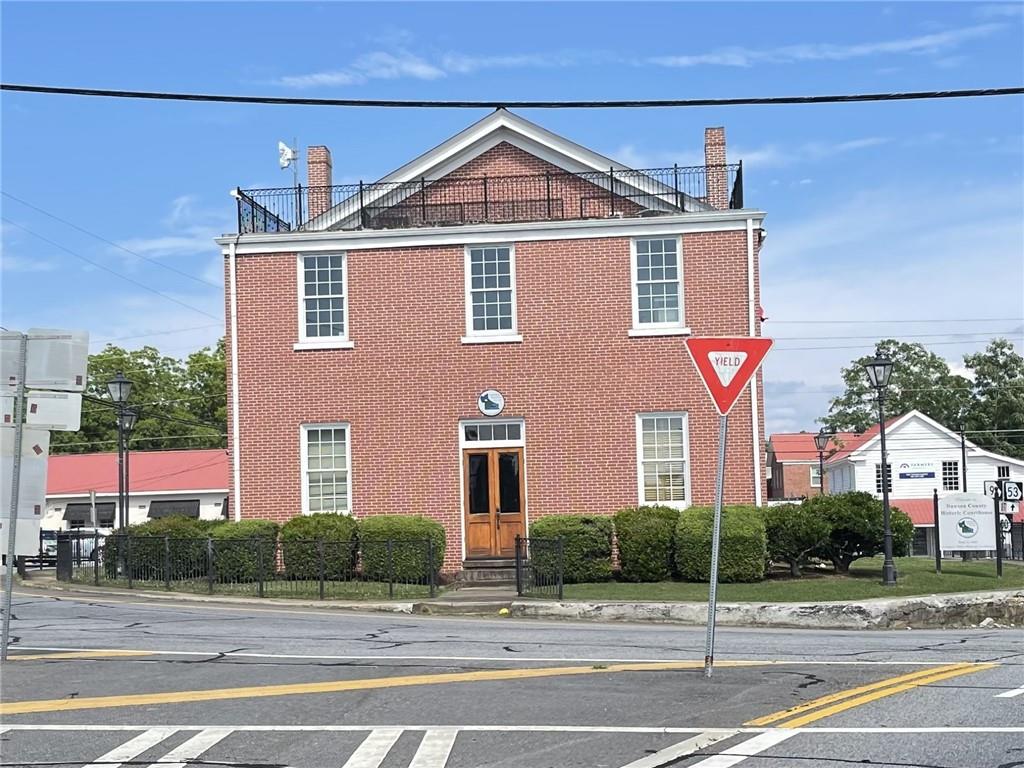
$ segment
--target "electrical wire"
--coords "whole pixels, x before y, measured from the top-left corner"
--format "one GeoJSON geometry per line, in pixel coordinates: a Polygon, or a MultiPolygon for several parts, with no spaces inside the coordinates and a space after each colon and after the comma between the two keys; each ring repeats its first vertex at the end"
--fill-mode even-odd
{"type": "Polygon", "coordinates": [[[114,341],[118,341],[162,335],[168,335],[199,330],[203,330],[216,327],[223,328],[223,322],[213,324],[168,330],[114,337],[103,337],[90,340],[90,344],[107,343],[114,341]]]}
{"type": "Polygon", "coordinates": [[[4,216],[1,220],[52,246],[57,248],[93,266],[176,304],[216,320],[221,319],[214,315],[171,296],[134,279],[124,275],[96,261],[82,255],[4,216]]]}
{"type": "Polygon", "coordinates": [[[208,286],[222,290],[223,286],[183,271],[155,259],[143,255],[126,247],[119,243],[110,240],[28,202],[6,191],[0,191],[5,196],[27,207],[105,243],[121,250],[133,256],[166,270],[208,286]]]}
{"type": "MultiPolygon", "coordinates": [[[[226,437],[229,435],[225,432],[217,435],[191,434],[185,435],[153,436],[132,436],[131,441],[133,442],[160,440],[195,439],[202,440],[209,440],[215,437],[226,437]]],[[[111,439],[109,440],[81,441],[62,443],[51,445],[55,449],[60,449],[65,447],[76,446],[108,445],[118,443],[117,439],[111,439]]]]}
{"type": "Polygon", "coordinates": [[[0,83],[0,90],[55,95],[70,95],[130,99],[282,105],[407,108],[535,108],[552,109],[575,108],[636,108],[841,103],[879,101],[897,101],[1024,95],[1024,86],[950,90],[829,95],[690,99],[540,101],[498,100],[423,100],[345,99],[228,95],[175,92],[166,92],[0,83]]]}

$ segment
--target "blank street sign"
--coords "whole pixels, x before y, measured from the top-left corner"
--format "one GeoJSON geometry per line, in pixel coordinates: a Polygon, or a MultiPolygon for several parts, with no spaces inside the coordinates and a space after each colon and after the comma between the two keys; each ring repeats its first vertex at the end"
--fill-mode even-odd
{"type": "Polygon", "coordinates": [[[26,411],[26,424],[37,428],[61,431],[76,431],[80,428],[82,397],[81,393],[30,391],[27,396],[26,411]]]}
{"type": "MultiPolygon", "coordinates": [[[[22,449],[22,460],[19,484],[19,494],[18,519],[41,519],[45,511],[45,502],[50,431],[26,427],[23,432],[22,449]]],[[[0,430],[0,517],[6,518],[10,511],[12,477],[14,450],[14,430],[0,430]]]]}
{"type": "Polygon", "coordinates": [[[28,353],[26,366],[26,385],[28,388],[80,392],[84,390],[86,382],[89,337],[87,332],[49,329],[29,329],[28,353]]]}

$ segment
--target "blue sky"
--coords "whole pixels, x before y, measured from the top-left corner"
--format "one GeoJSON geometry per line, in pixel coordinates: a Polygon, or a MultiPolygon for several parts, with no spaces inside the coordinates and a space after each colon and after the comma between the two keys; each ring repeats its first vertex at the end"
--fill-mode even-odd
{"type": "MultiPolygon", "coordinates": [[[[410,99],[562,99],[714,97],[1019,86],[1024,70],[1024,21],[1020,5],[971,3],[525,4],[7,3],[3,6],[2,65],[4,82],[226,93],[410,99]]],[[[1024,349],[1024,98],[842,105],[593,111],[523,111],[530,120],[637,168],[700,162],[704,126],[726,125],[730,160],[745,160],[747,204],[768,211],[762,269],[765,333],[779,340],[766,366],[768,431],[812,429],[838,387],[840,366],[866,352],[881,335],[922,342],[954,363],[995,335],[1009,336],[1024,349]]],[[[331,146],[336,182],[379,177],[484,115],[484,110],[394,110],[139,102],[3,93],[2,184],[5,192],[176,271],[150,263],[3,196],[2,323],[8,327],[85,327],[99,350],[110,337],[129,347],[149,343],[179,357],[222,334],[221,260],[211,238],[235,226],[230,187],[290,185],[290,174],[277,168],[278,139],[331,146]],[[69,250],[127,278],[86,263],[69,250]]]]}

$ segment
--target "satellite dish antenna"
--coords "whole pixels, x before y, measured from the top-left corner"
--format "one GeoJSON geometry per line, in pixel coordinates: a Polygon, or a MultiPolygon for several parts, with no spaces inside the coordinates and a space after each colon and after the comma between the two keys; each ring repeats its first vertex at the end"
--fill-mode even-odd
{"type": "Polygon", "coordinates": [[[297,154],[296,150],[290,147],[283,141],[278,141],[279,163],[282,170],[287,169],[297,158],[297,154]]]}

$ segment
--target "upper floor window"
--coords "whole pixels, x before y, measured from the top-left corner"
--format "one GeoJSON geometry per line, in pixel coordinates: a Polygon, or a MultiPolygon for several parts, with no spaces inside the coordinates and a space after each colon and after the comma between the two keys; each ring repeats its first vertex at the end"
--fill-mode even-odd
{"type": "MultiPolygon", "coordinates": [[[[883,473],[881,464],[875,464],[875,481],[876,493],[882,494],[882,479],[883,473]]],[[[887,483],[887,492],[892,493],[892,477],[891,464],[886,463],[886,472],[885,472],[887,483]]]]}
{"type": "Polygon", "coordinates": [[[513,246],[492,246],[470,247],[466,249],[465,274],[466,337],[483,337],[506,340],[518,340],[517,330],[515,286],[515,256],[513,246]]]}
{"type": "Polygon", "coordinates": [[[661,504],[681,507],[686,505],[688,497],[688,434],[687,415],[683,413],[668,413],[664,414],[638,414],[637,419],[637,431],[639,490],[640,504],[661,504]]]}
{"type": "Polygon", "coordinates": [[[345,342],[348,336],[348,321],[346,283],[346,254],[330,254],[326,255],[309,255],[300,257],[300,342],[345,342]]]}
{"type": "Polygon", "coordinates": [[[1010,469],[1009,465],[997,465],[997,479],[1002,479],[1010,477],[1010,469]]]}
{"type": "Polygon", "coordinates": [[[633,329],[681,328],[684,321],[683,308],[681,250],[680,238],[637,239],[633,241],[632,257],[633,299],[633,329]]]}
{"type": "Polygon", "coordinates": [[[955,491],[959,490],[959,480],[960,476],[959,467],[959,461],[942,461],[942,484],[943,490],[948,490],[955,491]]]}

